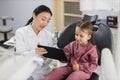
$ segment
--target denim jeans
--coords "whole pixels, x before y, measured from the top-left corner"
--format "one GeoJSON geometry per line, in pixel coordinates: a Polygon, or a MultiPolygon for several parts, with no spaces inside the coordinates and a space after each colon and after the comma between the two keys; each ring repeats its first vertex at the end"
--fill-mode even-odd
{"type": "Polygon", "coordinates": [[[32,76],[31,76],[26,80],[34,80],[32,76]]]}

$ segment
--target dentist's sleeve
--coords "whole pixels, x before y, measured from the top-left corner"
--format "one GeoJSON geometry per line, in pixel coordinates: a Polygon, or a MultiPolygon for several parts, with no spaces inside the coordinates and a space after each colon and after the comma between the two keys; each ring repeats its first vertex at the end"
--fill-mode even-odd
{"type": "Polygon", "coordinates": [[[36,49],[31,50],[27,50],[25,46],[24,39],[25,34],[23,33],[22,32],[22,31],[17,30],[15,34],[15,39],[16,41],[15,46],[17,55],[18,54],[27,55],[31,56],[29,55],[33,56],[31,55],[36,55],[35,50],[36,49]]]}

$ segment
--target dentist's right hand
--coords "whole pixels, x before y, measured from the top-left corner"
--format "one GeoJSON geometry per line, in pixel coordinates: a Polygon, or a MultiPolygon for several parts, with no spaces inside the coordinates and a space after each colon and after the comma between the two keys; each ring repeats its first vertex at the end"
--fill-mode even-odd
{"type": "Polygon", "coordinates": [[[41,59],[42,57],[45,61],[47,58],[43,56],[43,54],[47,54],[48,53],[46,49],[39,47],[40,48],[36,48],[35,51],[37,54],[41,56],[41,59]]]}

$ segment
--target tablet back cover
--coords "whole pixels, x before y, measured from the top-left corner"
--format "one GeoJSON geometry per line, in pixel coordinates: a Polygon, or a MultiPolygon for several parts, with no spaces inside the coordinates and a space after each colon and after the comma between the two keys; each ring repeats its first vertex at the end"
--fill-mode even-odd
{"type": "Polygon", "coordinates": [[[49,52],[47,54],[43,54],[44,57],[46,57],[59,60],[62,61],[68,61],[66,54],[65,54],[63,49],[61,49],[53,47],[46,46],[40,45],[37,46],[40,47],[44,48],[49,52]]]}

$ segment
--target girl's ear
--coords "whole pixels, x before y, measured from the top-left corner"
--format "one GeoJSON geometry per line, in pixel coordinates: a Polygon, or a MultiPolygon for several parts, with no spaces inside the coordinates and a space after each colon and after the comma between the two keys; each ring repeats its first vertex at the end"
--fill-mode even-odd
{"type": "Polygon", "coordinates": [[[88,37],[89,41],[90,40],[92,36],[89,34],[88,37]]]}

